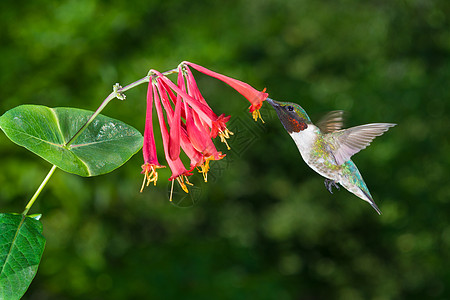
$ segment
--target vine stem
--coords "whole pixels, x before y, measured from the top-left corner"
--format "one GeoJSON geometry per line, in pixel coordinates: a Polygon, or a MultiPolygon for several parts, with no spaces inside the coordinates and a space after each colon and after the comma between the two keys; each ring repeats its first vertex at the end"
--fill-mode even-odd
{"type": "Polygon", "coordinates": [[[75,141],[77,137],[81,135],[82,133],[92,122],[101,112],[107,105],[111,101],[116,98],[123,100],[125,99],[125,95],[122,93],[128,90],[141,84],[149,81],[149,75],[122,88],[117,82],[113,87],[113,92],[109,94],[97,109],[94,113],[86,122],[68,142],[63,146],[68,147],[75,141]]]}
{"type": "MultiPolygon", "coordinates": [[[[113,87],[113,92],[109,94],[97,109],[94,113],[78,131],[75,135],[71,137],[69,141],[63,146],[69,149],[71,144],[75,141],[77,137],[81,135],[82,133],[92,122],[101,112],[107,105],[111,101],[116,98],[120,100],[125,100],[125,96],[123,93],[145,82],[149,82],[150,78],[156,75],[149,73],[148,75],[122,88],[117,82],[113,87]]],[[[30,200],[22,213],[22,215],[26,216],[28,212],[53,174],[57,167],[54,164],[53,166],[33,196],[30,200]]],[[[164,75],[168,75],[179,72],[177,68],[161,73],[164,75]]]]}
{"type": "Polygon", "coordinates": [[[25,209],[22,213],[22,215],[26,215],[43,189],[44,188],[56,169],[57,168],[56,165],[53,165],[49,172],[31,199],[28,203],[25,209]]]}
{"type": "MultiPolygon", "coordinates": [[[[116,98],[120,100],[125,100],[126,97],[123,93],[143,83],[149,82],[150,78],[156,75],[149,74],[148,75],[122,88],[117,82],[113,87],[113,92],[108,95],[102,103],[97,109],[94,113],[78,131],[64,146],[68,148],[76,139],[92,122],[101,112],[107,105],[111,101],[116,98]]],[[[174,69],[161,73],[164,75],[169,75],[178,72],[178,69],[174,69]]]]}

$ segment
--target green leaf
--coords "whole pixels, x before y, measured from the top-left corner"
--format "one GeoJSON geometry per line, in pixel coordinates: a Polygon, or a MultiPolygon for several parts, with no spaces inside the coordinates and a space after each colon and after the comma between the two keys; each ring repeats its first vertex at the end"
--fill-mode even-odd
{"type": "Polygon", "coordinates": [[[0,127],[11,140],[17,144],[24,147],[65,171],[82,176],[94,176],[110,172],[122,165],[134,155],[142,147],[143,139],[141,133],[134,128],[120,121],[104,116],[100,114],[69,147],[64,146],[85,123],[93,113],[92,111],[70,108],[52,108],[36,105],[22,105],[8,111],[0,117],[0,127]]]}
{"type": "Polygon", "coordinates": [[[43,227],[40,221],[33,218],[24,216],[19,214],[7,214],[1,213],[0,219],[0,299],[10,300],[11,299],[20,299],[27,290],[37,271],[45,246],[45,239],[42,234],[43,227]]]}

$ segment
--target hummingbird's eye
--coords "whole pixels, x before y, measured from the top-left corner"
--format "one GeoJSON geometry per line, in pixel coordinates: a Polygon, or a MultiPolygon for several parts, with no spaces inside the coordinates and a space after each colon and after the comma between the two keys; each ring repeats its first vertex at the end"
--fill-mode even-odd
{"type": "Polygon", "coordinates": [[[287,105],[287,110],[292,112],[293,110],[294,112],[294,107],[290,105],[288,107],[287,105]]]}

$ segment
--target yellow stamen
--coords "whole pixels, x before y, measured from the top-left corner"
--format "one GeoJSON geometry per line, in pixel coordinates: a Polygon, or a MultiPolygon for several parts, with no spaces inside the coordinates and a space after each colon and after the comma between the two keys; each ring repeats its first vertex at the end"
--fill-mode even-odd
{"type": "Polygon", "coordinates": [[[158,168],[162,168],[165,166],[159,166],[151,165],[150,167],[150,171],[148,168],[145,169],[144,178],[141,188],[140,192],[142,192],[145,186],[149,186],[149,185],[152,181],[155,187],[158,179],[158,174],[156,170],[158,168]]]}
{"type": "Polygon", "coordinates": [[[207,174],[210,168],[209,163],[212,160],[214,160],[214,158],[215,157],[211,156],[207,158],[206,158],[204,162],[199,166],[198,165],[197,170],[200,172],[198,173],[202,173],[204,180],[205,184],[207,181],[207,174]]]}
{"type": "Polygon", "coordinates": [[[232,132],[227,128],[226,127],[224,131],[220,130],[218,134],[222,142],[226,144],[228,150],[230,150],[231,149],[226,140],[226,139],[230,138],[230,135],[234,135],[234,133],[232,132]]]}
{"type": "Polygon", "coordinates": [[[257,109],[252,112],[252,116],[255,121],[258,121],[258,118],[261,119],[262,123],[265,123],[264,120],[263,120],[259,109],[257,109]]]}
{"type": "Polygon", "coordinates": [[[171,188],[169,201],[172,202],[173,196],[172,198],[173,194],[173,188],[174,182],[172,179],[171,188]]]}
{"type": "Polygon", "coordinates": [[[144,174],[144,177],[142,185],[140,191],[142,193],[145,186],[146,180],[146,174],[144,174]]]}
{"type": "Polygon", "coordinates": [[[185,193],[189,193],[189,191],[186,186],[186,184],[192,186],[193,186],[193,184],[189,182],[188,177],[184,175],[181,175],[176,178],[176,179],[185,193]]]}

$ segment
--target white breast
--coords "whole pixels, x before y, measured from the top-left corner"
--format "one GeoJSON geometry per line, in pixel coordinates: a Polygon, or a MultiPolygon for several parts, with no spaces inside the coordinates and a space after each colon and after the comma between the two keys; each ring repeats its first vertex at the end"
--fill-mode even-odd
{"type": "Polygon", "coordinates": [[[317,133],[318,135],[319,130],[315,125],[309,124],[307,128],[304,130],[299,132],[295,132],[291,133],[291,136],[295,142],[299,150],[301,155],[305,162],[309,163],[311,149],[312,149],[317,138],[317,133]]]}
{"type": "Polygon", "coordinates": [[[320,131],[317,126],[310,124],[308,128],[302,131],[295,133],[294,131],[291,135],[295,142],[303,159],[307,164],[310,167],[315,171],[321,175],[327,178],[339,181],[338,177],[339,173],[329,172],[327,165],[332,162],[328,158],[315,155],[314,157],[310,152],[314,151],[317,138],[320,131]]]}

